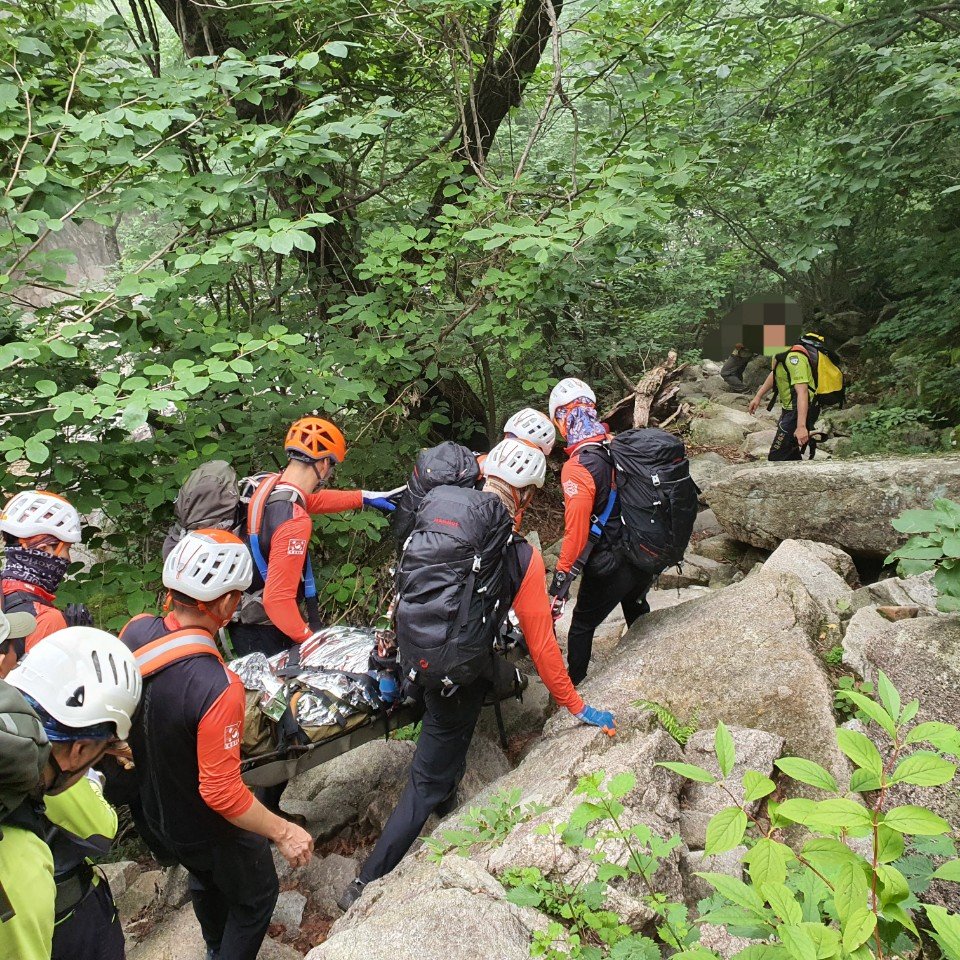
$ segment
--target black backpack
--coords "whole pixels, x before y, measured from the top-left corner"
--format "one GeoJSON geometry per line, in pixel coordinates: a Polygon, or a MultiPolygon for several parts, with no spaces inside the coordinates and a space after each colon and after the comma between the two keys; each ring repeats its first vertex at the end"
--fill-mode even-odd
{"type": "Polygon", "coordinates": [[[610,445],[615,471],[622,525],[622,544],[627,557],[637,567],[658,574],[668,567],[681,563],[690,539],[697,514],[699,489],[691,476],[683,442],[672,434],[656,428],[627,430],[615,436],[610,445]]]}
{"type": "Polygon", "coordinates": [[[513,521],[498,497],[473,489],[442,486],[429,491],[419,506],[413,530],[402,551],[396,578],[398,596],[395,617],[399,661],[405,676],[426,688],[449,692],[491,673],[493,665],[493,643],[509,610],[511,576],[508,566],[516,551],[507,549],[512,539],[513,521]]]}
{"type": "Polygon", "coordinates": [[[467,448],[452,441],[447,441],[433,447],[421,450],[407,486],[390,517],[391,532],[399,549],[414,529],[417,510],[428,493],[439,486],[451,486],[465,488],[475,488],[480,477],[480,471],[476,455],[467,448]]]}

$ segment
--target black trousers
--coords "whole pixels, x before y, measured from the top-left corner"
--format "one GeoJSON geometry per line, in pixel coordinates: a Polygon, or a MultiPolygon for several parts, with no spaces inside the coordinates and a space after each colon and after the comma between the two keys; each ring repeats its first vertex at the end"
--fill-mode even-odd
{"type": "Polygon", "coordinates": [[[586,677],[592,654],[593,639],[597,626],[620,604],[627,624],[631,624],[641,615],[650,610],[645,598],[653,579],[653,574],[639,569],[624,561],[608,575],[599,576],[587,567],[582,577],[568,635],[568,668],[570,677],[575,686],[586,677]]]}
{"type": "MultiPolygon", "coordinates": [[[[798,422],[797,413],[795,409],[783,411],[777,426],[777,431],[768,454],[768,461],[798,461],[802,459],[801,451],[794,435],[798,422]]],[[[807,428],[812,431],[819,416],[820,410],[814,403],[808,407],[807,420],[807,428]]]]}
{"type": "Polygon", "coordinates": [[[391,872],[419,836],[430,815],[435,811],[444,812],[444,802],[452,800],[466,767],[466,757],[489,684],[488,680],[481,680],[462,688],[450,697],[443,697],[438,691],[425,691],[425,711],[422,728],[412,763],[409,780],[371,855],[362,867],[359,877],[366,884],[391,872]]]}
{"type": "Polygon", "coordinates": [[[277,627],[270,623],[260,624],[246,624],[234,622],[229,626],[230,639],[236,656],[240,657],[255,652],[262,652],[268,657],[289,649],[293,645],[293,641],[277,627]]]}
{"type": "Polygon", "coordinates": [[[125,954],[124,936],[109,885],[101,876],[100,881],[77,906],[73,913],[54,927],[51,960],[124,960],[125,954]]]}
{"type": "Polygon", "coordinates": [[[279,892],[279,884],[268,840],[244,831],[235,838],[185,846],[168,842],[180,862],[189,872],[188,887],[206,946],[219,951],[222,960],[255,960],[267,932],[279,892]]]}

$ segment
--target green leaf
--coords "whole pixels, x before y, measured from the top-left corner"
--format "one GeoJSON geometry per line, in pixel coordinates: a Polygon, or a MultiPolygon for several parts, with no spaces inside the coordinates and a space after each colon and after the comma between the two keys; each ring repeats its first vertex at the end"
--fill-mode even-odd
{"type": "Polygon", "coordinates": [[[777,933],[790,955],[796,960],[817,960],[817,954],[816,945],[807,930],[798,925],[782,925],[777,928],[777,933]]]}
{"type": "Polygon", "coordinates": [[[760,893],[770,905],[776,915],[786,924],[799,925],[802,921],[802,912],[800,904],[796,900],[792,892],[782,883],[766,883],[759,886],[760,893]]]}
{"type": "Polygon", "coordinates": [[[320,62],[320,55],[315,51],[311,51],[300,57],[299,62],[300,67],[306,70],[311,70],[320,62]]]}
{"type": "Polygon", "coordinates": [[[850,690],[837,690],[836,696],[851,700],[868,717],[875,722],[893,738],[896,734],[896,729],[894,723],[883,708],[873,700],[858,692],[850,690]]]}
{"type": "Polygon", "coordinates": [[[58,392],[58,386],[54,381],[48,380],[38,380],[35,385],[35,389],[38,395],[42,397],[50,397],[54,395],[58,392]]]}
{"type": "Polygon", "coordinates": [[[875,791],[881,789],[880,777],[876,774],[868,770],[858,768],[852,773],[850,784],[850,792],[861,792],[875,791]]]}
{"type": "Polygon", "coordinates": [[[749,803],[763,798],[774,792],[777,787],[772,780],[755,771],[749,770],[745,772],[742,780],[744,789],[744,801],[749,803]]]}
{"type": "Polygon", "coordinates": [[[765,837],[760,839],[744,858],[744,862],[748,864],[749,876],[756,886],[767,883],[780,884],[785,883],[786,875],[786,863],[794,857],[790,847],[765,837]]]}
{"type": "Polygon", "coordinates": [[[928,751],[919,751],[902,760],[894,771],[890,783],[894,784],[902,782],[920,786],[939,786],[951,782],[956,774],[956,766],[936,753],[928,751]]]}
{"type": "Polygon", "coordinates": [[[846,952],[851,953],[868,940],[876,928],[877,916],[864,906],[858,911],[854,913],[843,927],[843,948],[846,952]]]}
{"type": "Polygon", "coordinates": [[[900,833],[925,836],[933,836],[949,832],[950,826],[948,822],[941,817],[926,809],[911,805],[904,805],[893,809],[886,813],[883,822],[886,826],[900,833]]]}
{"type": "Polygon", "coordinates": [[[832,792],[839,792],[839,788],[833,776],[824,768],[815,762],[799,757],[785,757],[777,760],[775,765],[784,773],[797,781],[832,792]]]}
{"type": "Polygon", "coordinates": [[[726,852],[739,845],[743,838],[747,825],[747,816],[741,808],[731,807],[721,811],[710,819],[706,833],[705,855],[711,855],[726,852]]]}
{"type": "Polygon", "coordinates": [[[323,50],[331,56],[338,58],[345,58],[348,54],[349,48],[346,43],[339,41],[330,41],[323,45],[323,50]]]}
{"type": "Polygon", "coordinates": [[[951,750],[960,740],[960,730],[954,725],[938,721],[930,721],[919,724],[908,733],[905,743],[910,744],[924,742],[929,743],[936,748],[942,750],[951,750]]]}
{"type": "Polygon", "coordinates": [[[879,777],[883,770],[883,761],[877,749],[869,738],[863,734],[856,731],[840,728],[836,731],[837,741],[841,751],[856,765],[879,777]]]}
{"type": "Polygon", "coordinates": [[[946,909],[935,905],[925,904],[923,906],[930,922],[936,932],[936,938],[949,960],[960,960],[960,915],[948,913],[946,909]]]}
{"type": "Polygon", "coordinates": [[[657,766],[663,767],[672,771],[690,780],[705,783],[714,784],[718,781],[709,771],[697,766],[680,762],[658,762],[657,766]]]}
{"type": "Polygon", "coordinates": [[[905,843],[902,835],[882,822],[877,829],[877,859],[879,863],[892,863],[904,855],[905,843]]]}
{"type": "Polygon", "coordinates": [[[291,253],[294,247],[294,239],[290,232],[285,232],[272,235],[270,239],[270,249],[277,254],[286,255],[291,253]]]}
{"type": "Polygon", "coordinates": [[[878,866],[876,873],[880,889],[879,899],[882,904],[905,901],[910,895],[910,889],[906,877],[896,868],[886,864],[878,866]]]}
{"type": "Polygon", "coordinates": [[[894,723],[898,722],[901,709],[901,699],[899,693],[885,673],[881,670],[878,674],[877,691],[882,704],[894,723]]]}
{"type": "Polygon", "coordinates": [[[929,510],[911,509],[904,512],[890,523],[894,529],[900,532],[909,534],[933,532],[938,529],[940,518],[937,512],[929,510]]]}
{"type": "Polygon", "coordinates": [[[608,792],[616,799],[622,799],[634,789],[636,785],[636,775],[630,771],[624,771],[611,778],[607,785],[608,792]]]}
{"type": "Polygon", "coordinates": [[[787,954],[786,950],[782,946],[771,943],[753,944],[733,956],[730,960],[783,960],[787,954]]]}
{"type": "Polygon", "coordinates": [[[695,874],[707,881],[721,896],[733,903],[743,907],[755,914],[762,919],[766,919],[768,915],[763,901],[755,890],[740,880],[726,874],[699,872],[695,874]]]}
{"type": "Polygon", "coordinates": [[[724,777],[729,776],[733,769],[735,762],[735,748],[733,738],[725,724],[721,721],[717,725],[715,733],[715,751],[719,767],[724,777]]]}
{"type": "Polygon", "coordinates": [[[30,462],[36,464],[43,464],[49,457],[49,450],[47,446],[33,438],[29,438],[25,444],[25,455],[30,462]]]}
{"type": "Polygon", "coordinates": [[[782,816],[815,829],[833,830],[868,827],[872,825],[872,816],[869,810],[853,801],[845,798],[837,798],[829,800],[817,802],[794,799],[789,800],[780,805],[778,812],[782,816]]]}
{"type": "Polygon", "coordinates": [[[846,862],[841,868],[834,885],[834,902],[839,920],[844,929],[850,917],[851,918],[867,907],[868,887],[866,878],[860,862],[846,862]]]}
{"type": "Polygon", "coordinates": [[[543,895],[533,887],[528,885],[523,885],[514,888],[508,891],[506,899],[510,902],[517,906],[537,908],[543,903],[543,895]]]}
{"type": "Polygon", "coordinates": [[[883,907],[882,914],[886,920],[896,922],[912,932],[915,936],[919,936],[919,932],[916,927],[912,919],[900,903],[890,903],[883,907]]]}
{"type": "Polygon", "coordinates": [[[934,872],[933,877],[935,879],[945,880],[960,883],[960,859],[954,859],[943,864],[934,872]]]}

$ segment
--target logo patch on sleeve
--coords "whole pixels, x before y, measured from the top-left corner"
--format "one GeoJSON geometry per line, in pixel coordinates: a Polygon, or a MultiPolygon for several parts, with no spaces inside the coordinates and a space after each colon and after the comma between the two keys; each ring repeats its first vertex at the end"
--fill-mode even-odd
{"type": "Polygon", "coordinates": [[[307,541],[304,539],[290,539],[287,551],[288,555],[295,555],[302,556],[306,554],[307,541]]]}
{"type": "Polygon", "coordinates": [[[791,356],[789,359],[792,364],[797,365],[799,362],[799,358],[795,356],[791,356]]]}
{"type": "Polygon", "coordinates": [[[241,723],[233,723],[225,726],[224,731],[224,750],[231,750],[239,747],[241,738],[241,723]]]}
{"type": "Polygon", "coordinates": [[[574,480],[568,480],[563,483],[563,489],[566,496],[573,497],[577,495],[579,491],[579,486],[574,480]]]}

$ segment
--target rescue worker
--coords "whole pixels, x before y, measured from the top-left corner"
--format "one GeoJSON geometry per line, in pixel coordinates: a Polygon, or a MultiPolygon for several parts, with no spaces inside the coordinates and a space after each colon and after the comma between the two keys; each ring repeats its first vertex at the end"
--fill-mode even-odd
{"type": "MultiPolygon", "coordinates": [[[[775,387],[782,411],[768,455],[768,461],[796,461],[802,459],[802,450],[810,441],[810,433],[814,428],[820,412],[816,400],[816,381],[807,355],[800,350],[790,349],[781,362],[773,358],[771,371],[750,402],[748,409],[750,413],[754,414],[767,394],[775,387]]],[[[807,339],[814,348],[822,348],[825,340],[821,335],[811,332],[803,335],[799,341],[802,346],[807,339]]]]}
{"type": "Polygon", "coordinates": [[[351,511],[367,506],[390,512],[395,506],[388,498],[398,491],[322,490],[332,479],[336,466],[344,461],[347,451],[345,437],[332,422],[310,415],[295,422],[286,435],[284,447],[289,462],[281,474],[263,475],[248,504],[248,538],[255,564],[253,595],[245,599],[239,621],[230,626],[231,643],[238,657],[257,650],[270,657],[304,641],[321,628],[315,605],[315,585],[308,554],[313,515],[351,511]],[[306,618],[300,605],[305,602],[309,613],[306,618]],[[262,603],[255,598],[262,589],[262,603]]]}
{"type": "MultiPolygon", "coordinates": [[[[565,607],[565,584],[588,541],[592,519],[603,514],[614,480],[612,458],[608,446],[609,434],[597,414],[595,393],[584,381],[571,377],[560,381],[552,390],[549,401],[550,416],[566,443],[567,460],[560,474],[565,506],[564,533],[560,554],[550,588],[554,618],[559,619],[565,607]]],[[[620,604],[628,626],[650,609],[645,599],[654,575],[636,567],[625,558],[620,547],[620,507],[618,498],[601,536],[584,567],[568,634],[567,647],[568,669],[574,685],[581,683],[586,676],[592,653],[593,638],[597,627],[620,604]]]]}
{"type": "Polygon", "coordinates": [[[56,593],[69,568],[71,547],[81,541],[81,527],[79,513],[66,499],[48,491],[31,490],[19,493],[11,498],[0,514],[0,526],[5,546],[4,563],[0,578],[6,613],[29,613],[36,618],[37,628],[31,635],[15,644],[18,660],[42,638],[68,626],[65,616],[55,607],[56,593]]]}
{"type": "Polygon", "coordinates": [[[252,560],[244,542],[228,531],[212,529],[188,532],[166,558],[162,574],[170,611],[165,617],[142,615],[130,620],[120,637],[134,654],[144,677],[144,703],[130,737],[146,826],[189,872],[189,888],[210,959],[255,960],[266,933],[280,889],[268,840],[274,842],[283,857],[295,868],[309,862],[314,844],[306,830],[266,810],[241,780],[240,750],[244,724],[245,695],[241,680],[226,667],[213,636],[230,621],[252,578],[252,560]]]}
{"type": "Polygon", "coordinates": [[[734,392],[745,392],[748,388],[742,379],[743,373],[753,355],[742,343],[737,343],[734,350],[721,367],[720,376],[734,392]]]}
{"type": "MultiPolygon", "coordinates": [[[[113,907],[106,883],[98,893],[84,871],[61,877],[59,890],[55,881],[54,855],[45,840],[49,837],[56,848],[58,834],[75,826],[83,833],[75,807],[58,832],[44,815],[44,800],[50,803],[50,812],[57,815],[57,798],[72,789],[118,740],[126,737],[140,698],[141,678],[132,655],[114,636],[93,628],[75,627],[56,632],[34,646],[21,663],[0,684],[0,842],[0,913],[8,916],[0,925],[0,956],[29,960],[48,960],[51,956],[56,907],[62,896],[80,896],[80,901],[89,901],[74,932],[80,934],[85,924],[99,936],[103,931],[104,911],[113,907]]],[[[87,954],[72,955],[84,960],[87,954]]],[[[114,933],[120,933],[114,919],[114,933]]]]}
{"type": "Polygon", "coordinates": [[[540,449],[546,457],[550,456],[556,441],[556,430],[550,419],[540,411],[530,408],[524,408],[516,413],[507,420],[504,426],[504,439],[516,439],[540,449]]]}
{"type": "MultiPolygon", "coordinates": [[[[359,877],[346,888],[337,905],[346,911],[362,894],[367,884],[391,872],[414,843],[432,812],[443,815],[453,809],[458,785],[465,771],[466,757],[490,681],[486,678],[458,687],[451,695],[436,689],[424,689],[425,713],[407,784],[374,849],[360,871],[359,877]]],[[[615,725],[613,714],[586,705],[573,686],[564,666],[555,636],[550,605],[545,588],[545,568],[541,553],[516,534],[507,549],[515,550],[520,582],[512,585],[512,606],[538,673],[555,700],[583,722],[612,731],[615,725]]],[[[504,440],[490,451],[484,463],[484,492],[499,498],[514,521],[531,500],[536,488],[542,487],[546,473],[546,461],[542,451],[515,440],[504,440]]]]}

